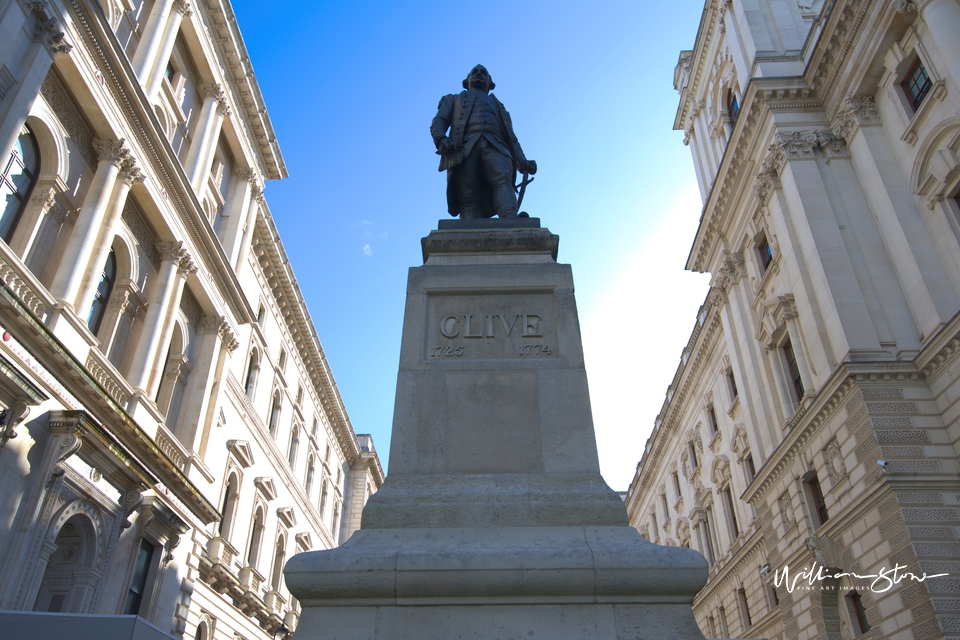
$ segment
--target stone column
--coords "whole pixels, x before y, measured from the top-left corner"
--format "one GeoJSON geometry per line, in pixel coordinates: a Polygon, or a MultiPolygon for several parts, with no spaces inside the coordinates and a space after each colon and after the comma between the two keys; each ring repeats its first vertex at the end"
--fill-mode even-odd
{"type": "Polygon", "coordinates": [[[99,284],[101,269],[105,262],[112,246],[118,225],[128,196],[133,184],[145,182],[145,177],[137,167],[134,158],[128,158],[121,166],[120,179],[117,184],[100,233],[96,243],[90,255],[89,261],[83,270],[86,274],[86,278],[77,298],[76,308],[78,315],[82,318],[86,317],[92,305],[94,294],[99,284]]]}
{"type": "Polygon", "coordinates": [[[174,281],[173,291],[162,316],[162,331],[160,335],[157,350],[153,353],[152,368],[146,391],[151,398],[155,397],[159,389],[165,360],[166,350],[173,335],[176,313],[179,308],[181,298],[186,279],[197,272],[197,268],[188,255],[184,254],[178,265],[177,276],[174,281]]]}
{"type": "Polygon", "coordinates": [[[202,342],[195,360],[196,365],[191,374],[184,399],[182,413],[183,418],[177,423],[176,435],[184,447],[192,451],[197,449],[197,436],[206,413],[206,406],[210,399],[210,390],[214,380],[215,365],[218,361],[221,347],[231,351],[235,350],[238,344],[223,316],[208,316],[201,319],[202,342]]]}
{"type": "Polygon", "coordinates": [[[898,165],[884,160],[895,156],[880,122],[879,113],[871,97],[846,100],[832,128],[835,134],[845,139],[851,151],[851,159],[861,184],[875,184],[883,187],[866,191],[866,196],[881,232],[881,237],[908,303],[909,309],[921,341],[951,319],[960,306],[927,227],[919,212],[917,201],[898,165]]]}
{"type": "Polygon", "coordinates": [[[183,0],[174,0],[173,9],[170,13],[169,18],[164,31],[162,40],[156,60],[144,80],[145,92],[148,97],[152,97],[158,90],[165,72],[166,66],[171,56],[177,36],[180,30],[181,23],[184,18],[189,18],[192,14],[190,3],[183,0]]]}
{"type": "Polygon", "coordinates": [[[46,19],[41,12],[35,19],[35,37],[21,60],[17,70],[21,76],[0,103],[0,154],[3,154],[4,161],[17,140],[20,131],[40,91],[42,84],[48,73],[55,55],[61,53],[68,53],[73,48],[65,40],[64,35],[55,19],[46,19]]]}
{"type": "Polygon", "coordinates": [[[242,243],[243,223],[247,217],[250,205],[252,189],[256,184],[256,173],[250,168],[236,171],[236,183],[226,208],[225,220],[221,221],[220,240],[229,263],[233,266],[242,243]]]}
{"type": "Polygon", "coordinates": [[[230,114],[221,85],[217,84],[211,85],[202,85],[198,88],[205,97],[201,110],[198,127],[190,145],[185,165],[185,169],[188,179],[195,190],[199,192],[203,179],[208,171],[212,156],[218,140],[223,118],[230,114]]]}
{"type": "Polygon", "coordinates": [[[88,256],[92,253],[117,181],[121,166],[129,157],[129,151],[125,148],[124,140],[102,139],[97,138],[93,144],[99,156],[99,164],[88,189],[79,213],[77,222],[62,256],[50,290],[54,297],[69,305],[74,305],[85,274],[88,256]]]}
{"type": "Polygon", "coordinates": [[[154,4],[139,42],[132,61],[133,71],[145,86],[150,71],[159,52],[164,34],[164,28],[167,24],[174,0],[155,0],[154,4]]]}
{"type": "Polygon", "coordinates": [[[247,213],[246,222],[244,226],[243,235],[234,265],[235,269],[238,273],[249,251],[254,233],[260,204],[263,200],[262,190],[257,184],[252,184],[252,195],[247,213]]]}
{"type": "MultiPolygon", "coordinates": [[[[849,251],[841,234],[830,192],[821,172],[822,168],[816,154],[819,147],[825,155],[846,155],[846,145],[822,131],[776,133],[776,148],[770,151],[782,157],[780,179],[786,200],[784,211],[793,227],[797,242],[793,249],[807,275],[804,286],[811,319],[816,322],[816,330],[823,338],[823,350],[811,354],[820,372],[831,371],[833,363],[852,350],[879,350],[880,344],[849,255],[849,251]],[[800,203],[800,208],[788,206],[794,202],[800,203]]],[[[809,378],[810,391],[817,380],[809,378]]],[[[806,323],[807,332],[815,328],[806,323]]]]}
{"type": "Polygon", "coordinates": [[[160,345],[164,319],[176,286],[181,262],[187,255],[182,242],[172,241],[162,241],[157,243],[157,248],[161,258],[161,264],[158,277],[151,290],[141,333],[132,358],[127,378],[133,388],[145,391],[149,383],[157,352],[160,345]]]}

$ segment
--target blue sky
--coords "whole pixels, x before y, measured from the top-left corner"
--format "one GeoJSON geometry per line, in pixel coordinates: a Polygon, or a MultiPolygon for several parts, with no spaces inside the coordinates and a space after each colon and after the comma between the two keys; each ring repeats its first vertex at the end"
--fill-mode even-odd
{"type": "Polygon", "coordinates": [[[689,150],[672,126],[679,98],[671,85],[679,50],[692,48],[703,6],[700,0],[611,2],[296,2],[236,0],[233,5],[291,177],[267,184],[266,196],[356,431],[371,434],[386,466],[389,446],[407,270],[422,263],[419,241],[445,217],[444,182],[428,129],[441,95],[458,91],[471,66],[484,63],[497,85],[495,92],[509,110],[525,154],[538,162],[539,172],[527,191],[522,207],[560,237],[559,260],[573,267],[603,477],[615,490],[627,488],[707,289],[707,277],[682,271],[702,209],[689,150]]]}

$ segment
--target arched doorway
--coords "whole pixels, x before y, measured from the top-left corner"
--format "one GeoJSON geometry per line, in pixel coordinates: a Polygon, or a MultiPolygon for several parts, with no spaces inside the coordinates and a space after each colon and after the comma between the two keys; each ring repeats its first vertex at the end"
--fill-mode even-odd
{"type": "Polygon", "coordinates": [[[60,529],[53,543],[54,548],[49,556],[33,608],[35,611],[58,612],[87,612],[92,594],[101,577],[98,565],[97,532],[91,520],[84,513],[77,513],[68,519],[60,529]]]}

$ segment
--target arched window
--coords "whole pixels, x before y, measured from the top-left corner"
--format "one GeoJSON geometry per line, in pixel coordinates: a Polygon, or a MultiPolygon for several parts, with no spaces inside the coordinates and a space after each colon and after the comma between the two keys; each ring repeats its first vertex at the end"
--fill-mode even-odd
{"type": "Polygon", "coordinates": [[[8,244],[11,240],[17,223],[29,198],[37,178],[39,167],[39,152],[35,137],[28,127],[24,125],[10,155],[0,166],[0,183],[0,237],[8,244]]]}
{"type": "Polygon", "coordinates": [[[288,453],[288,463],[291,469],[295,469],[300,439],[300,434],[298,426],[294,426],[291,437],[288,453]]]}
{"type": "Polygon", "coordinates": [[[311,454],[308,459],[308,464],[304,488],[308,498],[311,491],[314,480],[315,470],[315,460],[313,455],[311,454]]]}
{"type": "Polygon", "coordinates": [[[273,591],[279,591],[285,555],[285,539],[282,534],[278,539],[276,546],[273,567],[270,584],[273,591]]]}
{"type": "Polygon", "coordinates": [[[253,524],[247,556],[247,565],[256,568],[259,556],[264,528],[264,513],[262,508],[258,507],[256,513],[253,524]]]}
{"type": "Polygon", "coordinates": [[[107,305],[116,279],[117,271],[117,262],[115,253],[112,248],[108,255],[102,271],[99,284],[94,294],[94,298],[89,311],[87,322],[88,327],[93,334],[97,334],[106,310],[107,305]]]}
{"type": "Polygon", "coordinates": [[[208,630],[206,621],[202,621],[197,627],[195,635],[193,640],[208,640],[208,630]]]}
{"type": "Polygon", "coordinates": [[[274,395],[268,422],[270,435],[274,438],[276,438],[281,406],[281,401],[279,391],[276,391],[274,395]]]}
{"type": "Polygon", "coordinates": [[[728,117],[730,122],[731,128],[735,126],[740,112],[740,107],[736,97],[736,95],[732,89],[728,89],[726,97],[726,106],[728,117]]]}
{"type": "Polygon", "coordinates": [[[222,519],[219,525],[220,538],[229,539],[234,523],[236,512],[236,507],[239,497],[239,489],[236,475],[232,473],[225,489],[222,510],[222,519]]]}
{"type": "Polygon", "coordinates": [[[253,400],[254,393],[259,371],[259,360],[257,351],[253,350],[250,356],[245,383],[245,393],[249,400],[253,400]]]}

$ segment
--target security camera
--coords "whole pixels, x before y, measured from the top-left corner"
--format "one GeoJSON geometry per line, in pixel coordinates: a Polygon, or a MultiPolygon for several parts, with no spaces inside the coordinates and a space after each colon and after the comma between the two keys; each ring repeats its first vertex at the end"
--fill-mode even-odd
{"type": "Polygon", "coordinates": [[[759,572],[761,576],[765,576],[769,574],[771,571],[771,564],[767,563],[759,569],[759,572]]]}
{"type": "Polygon", "coordinates": [[[877,462],[880,467],[885,471],[887,470],[888,466],[888,462],[884,460],[878,460],[877,462]]]}

